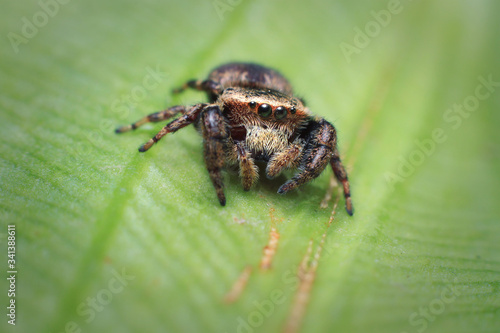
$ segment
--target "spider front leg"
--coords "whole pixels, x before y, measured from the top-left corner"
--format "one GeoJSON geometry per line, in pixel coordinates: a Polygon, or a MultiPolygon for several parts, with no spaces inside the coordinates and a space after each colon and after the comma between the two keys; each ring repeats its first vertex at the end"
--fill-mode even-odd
{"type": "Polygon", "coordinates": [[[129,125],[119,127],[114,131],[117,133],[121,133],[136,129],[141,126],[147,123],[152,122],[157,122],[168,119],[174,116],[179,113],[187,113],[186,107],[181,105],[177,105],[162,111],[156,112],[142,118],[136,122],[129,125]]]}
{"type": "Polygon", "coordinates": [[[309,136],[308,141],[304,148],[302,158],[298,167],[300,171],[295,176],[280,187],[278,193],[283,194],[288,192],[319,176],[329,162],[333,154],[334,147],[336,146],[336,132],[334,127],[324,119],[312,120],[311,125],[315,127],[309,136]]]}
{"type": "Polygon", "coordinates": [[[206,106],[206,104],[198,104],[193,106],[186,112],[180,117],[174,120],[168,124],[153,137],[149,141],[142,145],[139,149],[140,152],[144,152],[148,150],[152,145],[160,140],[164,136],[169,133],[172,133],[194,122],[198,117],[200,113],[206,106]]]}
{"type": "Polygon", "coordinates": [[[329,162],[330,162],[337,178],[343,183],[344,189],[344,193],[346,200],[346,211],[352,216],[352,203],[350,197],[349,185],[346,172],[341,162],[336,145],[337,140],[335,127],[323,119],[314,120],[310,123],[316,127],[311,133],[309,140],[304,149],[304,153],[298,169],[302,170],[279,188],[278,193],[284,194],[313,179],[319,176],[329,162]]]}
{"type": "Polygon", "coordinates": [[[226,202],[224,191],[224,186],[221,171],[224,165],[225,159],[225,152],[224,148],[229,137],[229,133],[228,126],[218,106],[207,106],[201,114],[201,126],[204,143],[204,155],[207,168],[221,206],[225,206],[226,202]]]}

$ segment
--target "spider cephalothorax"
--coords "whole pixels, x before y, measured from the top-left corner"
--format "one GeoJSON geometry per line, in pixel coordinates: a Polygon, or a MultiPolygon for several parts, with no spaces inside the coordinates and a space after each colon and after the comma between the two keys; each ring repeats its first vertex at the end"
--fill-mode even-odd
{"type": "Polygon", "coordinates": [[[176,131],[193,123],[201,133],[204,140],[204,155],[207,168],[221,205],[225,205],[226,201],[223,189],[223,183],[221,171],[226,164],[234,164],[239,166],[243,188],[248,191],[258,178],[258,169],[255,162],[266,162],[266,176],[271,179],[287,169],[298,169],[297,174],[279,188],[278,193],[283,194],[317,177],[330,163],[336,177],[343,185],[347,211],[351,216],[353,211],[347,174],[341,162],[337,146],[336,128],[324,119],[312,115],[301,99],[293,96],[292,89],[287,80],[278,72],[255,64],[239,63],[229,63],[213,70],[207,80],[191,80],[173,92],[178,93],[189,87],[207,92],[210,103],[202,103],[187,107],[179,105],[151,114],[132,124],[118,128],[115,132],[120,133],[134,129],[147,122],[156,122],[168,119],[180,113],[181,116],[167,124],[159,133],[139,148],[139,152],[144,152],[165,135],[176,131]]]}

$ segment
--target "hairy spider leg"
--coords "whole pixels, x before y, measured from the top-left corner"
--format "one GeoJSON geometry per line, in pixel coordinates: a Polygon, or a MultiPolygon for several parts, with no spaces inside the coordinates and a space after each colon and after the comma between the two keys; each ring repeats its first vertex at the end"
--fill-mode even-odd
{"type": "Polygon", "coordinates": [[[172,90],[173,93],[176,94],[180,93],[184,91],[189,88],[202,91],[209,93],[213,96],[219,95],[222,91],[222,88],[220,84],[214,81],[210,80],[189,80],[180,87],[172,90]]]}
{"type": "Polygon", "coordinates": [[[298,167],[299,171],[295,176],[280,187],[277,193],[284,194],[313,179],[319,176],[329,162],[332,157],[334,148],[336,145],[336,131],[334,127],[325,120],[315,120],[311,122],[318,128],[310,133],[309,141],[304,148],[302,158],[298,167]]]}
{"type": "Polygon", "coordinates": [[[336,177],[342,184],[343,186],[345,201],[346,201],[345,205],[347,213],[351,216],[353,215],[353,209],[349,183],[347,173],[341,161],[338,150],[339,149],[335,148],[333,155],[330,161],[331,166],[336,177]]]}
{"type": "Polygon", "coordinates": [[[169,108],[165,110],[149,114],[149,115],[142,118],[136,122],[129,125],[119,127],[114,131],[117,133],[121,133],[136,129],[141,126],[147,123],[152,122],[157,122],[165,120],[170,118],[174,116],[179,113],[183,114],[187,112],[186,107],[181,105],[177,105],[169,108]]]}
{"type": "Polygon", "coordinates": [[[224,186],[221,171],[224,165],[225,158],[225,144],[229,137],[229,130],[224,118],[218,106],[209,106],[201,113],[201,126],[204,143],[204,154],[206,166],[207,168],[221,206],[225,206],[226,202],[224,191],[224,186]]]}
{"type": "Polygon", "coordinates": [[[208,104],[196,104],[198,105],[191,106],[189,110],[180,117],[176,119],[169,123],[163,128],[152,138],[147,142],[140,147],[139,150],[140,152],[144,152],[148,150],[152,145],[160,140],[164,136],[169,133],[172,133],[194,122],[198,117],[200,113],[208,104]]]}
{"type": "Polygon", "coordinates": [[[243,189],[248,192],[253,185],[258,179],[258,168],[255,164],[254,160],[251,156],[250,152],[245,148],[244,142],[237,142],[236,144],[237,154],[239,162],[240,171],[239,172],[242,182],[243,189]]]}

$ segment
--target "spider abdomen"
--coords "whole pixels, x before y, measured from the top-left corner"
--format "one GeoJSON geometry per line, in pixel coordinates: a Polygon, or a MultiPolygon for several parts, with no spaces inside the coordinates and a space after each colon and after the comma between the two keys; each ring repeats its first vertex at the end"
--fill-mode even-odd
{"type": "Polygon", "coordinates": [[[288,95],[292,95],[293,90],[287,79],[283,77],[280,73],[272,69],[267,68],[260,65],[249,63],[229,63],[216,68],[209,74],[209,79],[220,84],[222,88],[235,87],[239,87],[253,89],[272,89],[288,95]]]}

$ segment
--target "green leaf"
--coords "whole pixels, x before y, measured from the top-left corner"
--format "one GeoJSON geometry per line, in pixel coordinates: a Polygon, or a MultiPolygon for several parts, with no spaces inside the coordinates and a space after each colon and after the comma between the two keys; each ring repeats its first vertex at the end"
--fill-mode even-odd
{"type": "Polygon", "coordinates": [[[1,175],[0,210],[4,277],[9,277],[7,262],[7,225],[16,225],[16,270],[15,297],[8,296],[9,280],[0,282],[3,310],[1,332],[279,332],[295,319],[301,332],[500,332],[499,124],[500,87],[498,2],[491,1],[443,1],[283,2],[214,0],[201,2],[74,1],[8,2],[3,8],[0,72],[0,165],[1,175]],[[227,207],[220,207],[204,166],[201,139],[192,126],[166,137],[144,155],[136,149],[158,131],[163,124],[148,125],[130,133],[115,135],[114,128],[171,105],[204,102],[205,95],[193,91],[172,97],[170,90],[193,78],[204,78],[212,68],[232,60],[257,62],[280,70],[308,102],[311,111],[333,122],[338,130],[340,151],[349,170],[355,214],[348,217],[341,197],[332,226],[327,227],[337,190],[325,210],[319,206],[329,188],[330,170],[296,192],[281,196],[275,192],[287,177],[269,181],[263,178],[253,190],[244,193],[236,172],[225,173],[227,207]],[[297,269],[311,241],[314,255],[326,233],[311,291],[298,294],[297,269]],[[281,235],[270,271],[257,268],[273,226],[281,235]],[[247,266],[253,267],[246,286],[236,301],[226,305],[224,298],[247,266]],[[16,301],[16,327],[7,323],[10,300],[16,301]],[[307,297],[307,303],[295,303],[299,297],[307,297]]]}

